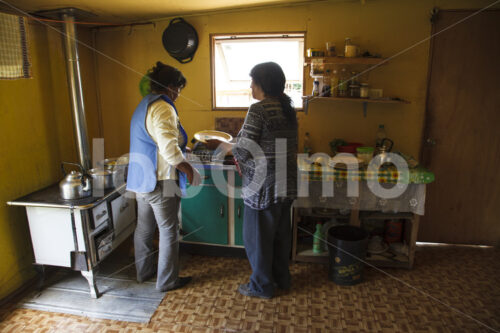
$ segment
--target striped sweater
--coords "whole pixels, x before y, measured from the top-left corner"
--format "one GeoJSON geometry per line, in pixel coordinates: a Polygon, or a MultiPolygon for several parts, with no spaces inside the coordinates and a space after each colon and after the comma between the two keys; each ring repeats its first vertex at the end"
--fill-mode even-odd
{"type": "Polygon", "coordinates": [[[267,98],[250,106],[243,125],[237,137],[236,144],[233,149],[233,153],[241,168],[243,179],[242,195],[245,205],[258,210],[264,209],[275,203],[288,199],[296,199],[297,191],[297,162],[296,158],[297,146],[297,125],[292,125],[284,115],[281,105],[277,99],[267,98]]]}

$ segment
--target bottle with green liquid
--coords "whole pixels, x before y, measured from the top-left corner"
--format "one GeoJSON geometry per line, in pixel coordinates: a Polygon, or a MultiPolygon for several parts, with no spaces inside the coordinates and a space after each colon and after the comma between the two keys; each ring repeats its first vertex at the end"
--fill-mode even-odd
{"type": "Polygon", "coordinates": [[[317,223],[316,226],[316,230],[313,236],[313,253],[314,253],[318,254],[323,252],[322,242],[323,242],[322,228],[322,224],[321,223],[317,223]]]}

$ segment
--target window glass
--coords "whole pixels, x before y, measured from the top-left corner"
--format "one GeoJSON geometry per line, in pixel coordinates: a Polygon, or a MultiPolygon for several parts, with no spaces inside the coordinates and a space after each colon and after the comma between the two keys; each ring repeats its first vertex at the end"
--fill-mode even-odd
{"type": "Polygon", "coordinates": [[[30,65],[28,57],[26,38],[26,26],[24,17],[0,13],[0,79],[5,79],[30,78],[30,65]]]}
{"type": "Polygon", "coordinates": [[[282,34],[276,35],[243,35],[239,36],[221,35],[213,36],[212,53],[214,68],[212,73],[214,108],[246,108],[257,101],[252,99],[250,86],[251,80],[249,74],[251,69],[259,63],[272,61],[278,63],[282,68],[287,79],[285,91],[292,99],[296,107],[301,107],[302,103],[304,50],[304,35],[300,33],[286,35],[282,34]]]}

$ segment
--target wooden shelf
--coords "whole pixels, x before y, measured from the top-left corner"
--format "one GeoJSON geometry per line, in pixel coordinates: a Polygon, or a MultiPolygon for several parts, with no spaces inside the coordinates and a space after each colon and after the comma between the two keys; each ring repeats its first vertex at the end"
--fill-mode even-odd
{"type": "MultiPolygon", "coordinates": [[[[365,211],[361,212],[352,210],[356,213],[357,219],[389,219],[400,218],[405,219],[404,232],[402,236],[405,243],[408,244],[408,254],[395,254],[388,257],[382,254],[373,254],[367,255],[366,260],[367,263],[376,267],[390,267],[411,269],[413,266],[415,255],[417,237],[419,225],[419,216],[409,212],[399,213],[384,213],[379,211],[367,212],[365,211]]],[[[324,263],[328,263],[329,259],[329,253],[325,252],[318,254],[312,252],[312,241],[299,240],[298,229],[298,225],[303,222],[302,220],[304,209],[295,207],[293,210],[293,227],[292,260],[299,262],[324,263]]],[[[356,225],[351,221],[350,225],[356,225]]]]}
{"type": "Polygon", "coordinates": [[[322,60],[322,64],[335,64],[356,65],[356,64],[363,65],[374,65],[382,63],[387,59],[383,58],[359,57],[345,58],[347,57],[306,57],[304,63],[307,65],[311,64],[315,60],[322,60]]]}
{"type": "Polygon", "coordinates": [[[367,114],[367,107],[368,103],[393,104],[410,104],[411,102],[398,98],[394,97],[389,97],[377,99],[365,98],[336,97],[330,97],[308,96],[303,96],[302,98],[304,102],[303,107],[304,113],[307,115],[310,101],[316,100],[331,101],[351,102],[362,103],[363,109],[363,114],[365,118],[367,114]]]}
{"type": "Polygon", "coordinates": [[[399,104],[411,104],[411,102],[402,99],[396,98],[382,98],[378,99],[364,98],[337,97],[330,97],[308,96],[303,96],[302,98],[309,101],[312,100],[316,100],[339,101],[345,101],[363,103],[376,103],[399,104]]]}

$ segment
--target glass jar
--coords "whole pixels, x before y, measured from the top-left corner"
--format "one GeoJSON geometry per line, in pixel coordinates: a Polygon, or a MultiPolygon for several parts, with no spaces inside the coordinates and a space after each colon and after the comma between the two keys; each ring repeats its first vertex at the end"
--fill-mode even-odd
{"type": "Polygon", "coordinates": [[[359,85],[355,85],[351,84],[349,87],[349,97],[354,98],[359,98],[360,96],[360,87],[359,85]]]}
{"type": "Polygon", "coordinates": [[[335,43],[333,42],[326,42],[326,56],[331,57],[335,57],[336,55],[336,50],[335,43]]]}
{"type": "Polygon", "coordinates": [[[369,85],[366,83],[361,83],[360,88],[360,98],[368,98],[369,94],[369,85]]]}

